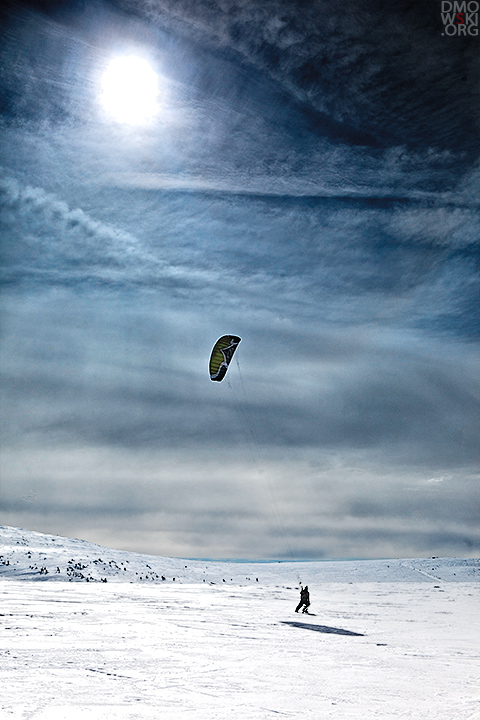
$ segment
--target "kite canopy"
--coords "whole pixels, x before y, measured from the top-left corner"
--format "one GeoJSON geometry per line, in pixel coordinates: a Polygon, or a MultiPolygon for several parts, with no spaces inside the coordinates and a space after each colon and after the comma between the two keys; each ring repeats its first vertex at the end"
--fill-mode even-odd
{"type": "Polygon", "coordinates": [[[220,382],[224,377],[237,347],[241,340],[240,337],[232,335],[224,335],[215,344],[211,354],[209,366],[210,378],[211,380],[220,382]]]}

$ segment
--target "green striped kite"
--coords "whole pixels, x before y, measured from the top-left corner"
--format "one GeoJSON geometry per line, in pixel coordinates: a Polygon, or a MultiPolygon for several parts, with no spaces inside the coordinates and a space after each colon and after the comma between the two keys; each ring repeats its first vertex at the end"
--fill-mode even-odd
{"type": "Polygon", "coordinates": [[[224,335],[215,344],[211,354],[209,366],[210,378],[211,380],[220,382],[224,377],[237,347],[241,340],[240,337],[232,335],[224,335]]]}

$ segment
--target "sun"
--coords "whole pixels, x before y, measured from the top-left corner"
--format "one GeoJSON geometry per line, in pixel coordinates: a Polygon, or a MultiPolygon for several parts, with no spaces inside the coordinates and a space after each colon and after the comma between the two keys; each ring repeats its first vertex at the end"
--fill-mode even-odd
{"type": "Polygon", "coordinates": [[[108,65],[101,79],[101,87],[100,100],[107,113],[118,122],[133,125],[142,125],[151,122],[158,113],[159,109],[158,97],[159,93],[159,79],[157,74],[146,59],[133,55],[126,55],[113,58],[108,65]]]}

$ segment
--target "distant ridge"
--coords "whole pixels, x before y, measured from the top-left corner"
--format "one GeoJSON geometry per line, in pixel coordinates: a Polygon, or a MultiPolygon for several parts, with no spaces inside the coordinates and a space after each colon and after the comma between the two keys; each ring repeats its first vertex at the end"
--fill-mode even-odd
{"type": "Polygon", "coordinates": [[[445,558],[303,562],[271,561],[234,563],[222,561],[209,561],[162,557],[111,549],[87,541],[66,538],[8,526],[0,526],[0,578],[36,581],[162,583],[211,583],[282,585],[297,585],[299,575],[304,582],[324,584],[330,582],[429,582],[433,584],[440,582],[470,582],[480,579],[480,559],[445,558]]]}

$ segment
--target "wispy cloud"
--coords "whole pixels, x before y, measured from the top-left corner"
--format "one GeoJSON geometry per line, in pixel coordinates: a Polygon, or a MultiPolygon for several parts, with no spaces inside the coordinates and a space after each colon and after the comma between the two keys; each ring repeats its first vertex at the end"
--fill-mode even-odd
{"type": "Polygon", "coordinates": [[[401,555],[420,556],[442,553],[476,556],[480,539],[471,497],[478,485],[478,475],[462,468],[451,473],[442,490],[425,484],[425,472],[398,467],[394,473],[380,462],[372,464],[359,454],[333,455],[319,462],[278,461],[262,473],[243,453],[214,455],[206,449],[190,450],[181,457],[173,453],[156,451],[147,456],[128,449],[120,454],[100,448],[63,451],[55,448],[29,451],[25,456],[28,461],[43,470],[33,479],[15,454],[7,453],[3,462],[10,476],[16,480],[4,492],[4,521],[15,525],[45,527],[53,522],[64,534],[86,534],[96,541],[104,540],[113,545],[133,543],[138,550],[157,552],[159,546],[170,554],[215,556],[221,548],[228,556],[247,557],[293,557],[356,556],[361,546],[363,555],[372,557],[401,555]]]}
{"type": "Polygon", "coordinates": [[[341,5],[299,4],[286,0],[260,5],[255,2],[236,2],[200,3],[190,0],[164,0],[154,6],[140,1],[137,5],[153,23],[212,48],[230,48],[242,54],[252,65],[271,75],[286,91],[325,117],[342,124],[344,134],[356,129],[358,142],[404,141],[410,145],[440,146],[458,149],[471,143],[476,133],[473,122],[477,91],[474,74],[467,71],[475,61],[474,43],[466,43],[459,54],[455,45],[441,38],[439,8],[434,5],[413,7],[407,2],[397,2],[394,11],[387,10],[381,3],[352,0],[341,5]],[[455,130],[458,123],[464,124],[466,136],[459,138],[455,130]]]}
{"type": "Polygon", "coordinates": [[[147,248],[137,237],[109,223],[102,222],[79,208],[73,208],[53,194],[40,188],[22,184],[13,178],[4,175],[0,180],[0,208],[4,225],[9,228],[10,237],[6,253],[7,261],[3,267],[4,276],[8,282],[26,280],[35,282],[37,278],[48,282],[69,284],[89,280],[114,284],[128,282],[134,284],[172,282],[208,281],[208,272],[169,263],[147,248]]]}
{"type": "Polygon", "coordinates": [[[115,243],[122,246],[127,252],[139,244],[133,237],[119,229],[96,220],[79,208],[72,208],[52,194],[47,192],[41,188],[21,184],[16,180],[3,175],[0,179],[0,187],[2,208],[16,216],[30,218],[36,215],[68,232],[78,230],[82,232],[85,237],[90,237],[101,244],[106,250],[115,243]]]}

